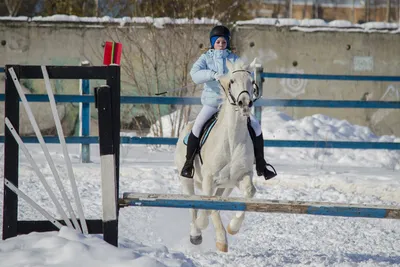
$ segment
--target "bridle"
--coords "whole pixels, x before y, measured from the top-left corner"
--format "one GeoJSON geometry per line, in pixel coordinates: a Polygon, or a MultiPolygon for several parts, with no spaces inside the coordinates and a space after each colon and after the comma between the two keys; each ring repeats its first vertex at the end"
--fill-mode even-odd
{"type": "MultiPolygon", "coordinates": [[[[242,104],[240,100],[238,103],[237,99],[239,99],[242,94],[247,94],[250,98],[250,93],[246,90],[241,91],[236,98],[232,95],[231,86],[232,85],[234,81],[231,79],[229,83],[228,89],[226,90],[220,82],[220,84],[222,88],[223,88],[226,95],[230,104],[236,106],[242,106],[242,104]]],[[[249,107],[252,107],[255,102],[261,97],[258,85],[256,84],[254,80],[252,81],[253,89],[253,98],[254,99],[250,100],[249,107]]],[[[251,72],[246,70],[236,70],[232,72],[232,74],[238,72],[246,72],[251,75],[251,72]]]]}

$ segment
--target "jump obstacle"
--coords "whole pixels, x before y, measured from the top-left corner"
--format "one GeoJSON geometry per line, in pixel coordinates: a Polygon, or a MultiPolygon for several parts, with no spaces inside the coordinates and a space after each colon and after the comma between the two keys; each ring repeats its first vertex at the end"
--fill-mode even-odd
{"type": "MultiPolygon", "coordinates": [[[[120,208],[137,206],[148,207],[188,208],[222,210],[319,215],[334,216],[400,219],[400,208],[384,206],[351,205],[336,203],[286,201],[255,199],[191,196],[168,194],[153,194],[125,193],[119,199],[119,170],[120,122],[120,67],[115,65],[101,67],[79,66],[67,67],[47,66],[48,79],[99,79],[108,81],[106,85],[95,88],[95,104],[98,111],[99,129],[99,143],[100,147],[103,215],[102,220],[86,220],[88,234],[97,233],[103,233],[104,241],[118,247],[118,214],[120,208]]],[[[19,127],[19,100],[16,86],[9,69],[13,69],[17,80],[22,79],[43,79],[43,67],[34,66],[8,65],[6,69],[6,89],[5,116],[15,131],[5,128],[4,179],[3,239],[29,233],[33,231],[54,231],[70,219],[57,220],[42,211],[42,214],[50,221],[18,221],[18,196],[27,200],[25,195],[18,188],[18,173],[19,143],[14,139],[19,127]]],[[[79,216],[79,225],[82,225],[83,216],[79,216]]]]}
{"type": "Polygon", "coordinates": [[[158,194],[128,193],[123,193],[123,198],[119,200],[119,207],[133,206],[144,207],[159,207],[182,208],[207,209],[214,210],[244,211],[253,212],[282,213],[300,214],[333,216],[356,217],[381,218],[400,219],[400,209],[389,206],[377,206],[359,205],[319,202],[287,201],[260,199],[255,199],[245,200],[244,198],[220,197],[194,196],[190,196],[178,194],[158,194]]]}
{"type": "MultiPolygon", "coordinates": [[[[23,150],[29,159],[29,151],[24,150],[24,146],[19,137],[19,128],[20,106],[18,102],[22,101],[27,112],[33,128],[38,128],[24,96],[19,84],[19,79],[45,79],[47,90],[49,86],[49,79],[88,79],[105,80],[107,84],[97,89],[101,91],[105,89],[109,90],[108,98],[113,100],[115,110],[103,110],[110,107],[100,107],[99,112],[101,118],[104,113],[109,114],[114,118],[101,119],[113,124],[105,125],[99,122],[101,129],[99,138],[102,168],[102,174],[106,175],[108,179],[103,179],[103,190],[108,198],[113,195],[116,199],[103,203],[103,218],[95,220],[85,220],[83,212],[79,212],[81,206],[76,192],[74,192],[75,201],[80,218],[75,218],[71,208],[69,212],[76,230],[91,234],[104,233],[104,240],[113,245],[117,245],[118,227],[116,227],[117,221],[117,198],[119,175],[119,146],[120,112],[119,108],[120,92],[120,69],[119,65],[99,66],[48,66],[16,65],[5,65],[6,80],[5,85],[5,119],[6,125],[5,129],[4,156],[4,189],[3,212],[3,240],[22,234],[27,234],[34,231],[38,232],[53,231],[64,225],[71,226],[70,220],[65,213],[60,212],[63,216],[62,220],[53,218],[34,203],[28,196],[18,189],[18,183],[19,147],[23,150]],[[42,221],[18,220],[18,197],[21,197],[48,219],[48,221],[42,221]],[[113,155],[110,161],[110,154],[113,155]]],[[[53,114],[57,125],[57,121],[55,109],[54,96],[49,94],[53,114]]],[[[35,131],[45,153],[46,153],[45,145],[40,131],[35,131]]],[[[62,132],[58,131],[60,140],[65,156],[66,148],[62,132]]],[[[54,177],[58,177],[57,170],[52,169],[54,177]]],[[[51,165],[51,157],[47,157],[50,167],[51,165]]],[[[67,206],[69,202],[67,198],[63,196],[67,206]]],[[[63,192],[62,183],[58,188],[63,192]]],[[[74,181],[70,180],[74,191],[74,181]]],[[[52,198],[58,208],[57,202],[52,198]]],[[[70,166],[66,166],[71,172],[70,166]]]]}
{"type": "MultiPolygon", "coordinates": [[[[190,196],[174,194],[154,194],[132,193],[126,192],[122,194],[122,198],[118,198],[118,208],[131,207],[156,207],[187,208],[241,211],[260,212],[302,214],[350,217],[384,218],[391,219],[400,219],[400,208],[388,206],[354,205],[339,203],[306,202],[296,201],[286,201],[255,199],[232,198],[197,196],[190,196]]],[[[96,102],[98,106],[106,107],[110,111],[119,109],[120,102],[114,103],[112,98],[107,96],[111,93],[106,90],[110,88],[103,88],[105,89],[97,92],[96,102]]],[[[111,114],[106,115],[104,111],[103,117],[99,115],[99,133],[101,142],[102,134],[107,137],[106,131],[110,131],[110,128],[105,127],[103,132],[101,125],[113,125],[112,121],[107,121],[116,117],[111,114]]],[[[119,191],[107,192],[107,188],[103,188],[103,203],[112,203],[116,198],[114,193],[119,191]]],[[[113,174],[108,175],[106,170],[102,175],[103,184],[113,184],[113,174]],[[111,182],[104,181],[111,179],[111,182]]],[[[100,142],[100,150],[105,143],[100,142]]],[[[113,226],[118,228],[118,222],[113,226]]],[[[106,154],[104,151],[101,155],[106,154]]]]}

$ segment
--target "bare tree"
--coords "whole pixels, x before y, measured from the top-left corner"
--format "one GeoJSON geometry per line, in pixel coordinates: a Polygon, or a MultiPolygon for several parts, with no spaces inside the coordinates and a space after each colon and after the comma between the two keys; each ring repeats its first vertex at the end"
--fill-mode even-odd
{"type": "Polygon", "coordinates": [[[313,3],[313,13],[312,18],[319,18],[319,2],[318,0],[314,0],[313,3]]]}
{"type": "Polygon", "coordinates": [[[386,22],[390,22],[390,14],[391,4],[391,0],[387,0],[386,3],[386,22]]]}
{"type": "Polygon", "coordinates": [[[31,17],[41,13],[41,0],[6,0],[2,1],[0,1],[0,16],[26,16],[31,17]],[[19,3],[19,7],[18,9],[18,5],[19,3]]]}
{"type": "Polygon", "coordinates": [[[308,0],[304,0],[304,4],[302,12],[302,19],[305,19],[306,17],[307,12],[308,8],[308,0]]]}
{"type": "Polygon", "coordinates": [[[365,8],[364,6],[365,12],[365,22],[369,22],[370,20],[370,0],[364,0],[365,2],[365,8]]]}
{"type": "MultiPolygon", "coordinates": [[[[191,80],[189,73],[191,65],[201,52],[198,44],[201,41],[196,38],[195,23],[165,25],[163,29],[158,28],[149,23],[126,28],[108,28],[108,39],[123,43],[123,53],[121,63],[122,77],[126,80],[122,80],[122,95],[154,96],[159,93],[169,90],[168,95],[181,97],[193,95],[196,87],[191,80]]],[[[131,129],[140,131],[151,125],[151,131],[156,136],[177,136],[188,120],[191,112],[191,106],[175,105],[165,105],[143,104],[137,105],[123,104],[121,108],[121,119],[127,127],[132,127],[131,129]],[[166,114],[170,127],[167,132],[161,120],[166,114]]]]}
{"type": "MultiPolygon", "coordinates": [[[[130,27],[128,31],[124,29],[114,29],[109,32],[109,38],[124,44],[122,66],[123,77],[128,79],[123,83],[127,85],[122,93],[132,95],[153,96],[157,93],[170,89],[183,88],[182,90],[171,91],[169,96],[179,96],[192,95],[196,87],[192,83],[189,73],[191,65],[201,52],[197,38],[194,23],[189,23],[182,26],[173,22],[162,29],[155,27],[150,23],[146,26],[141,25],[130,27]]],[[[144,1],[124,0],[110,0],[103,9],[103,13],[107,8],[117,10],[118,16],[127,15],[134,17],[169,17],[173,21],[179,18],[187,18],[192,19],[202,17],[214,18],[220,21],[233,21],[239,18],[247,18],[247,1],[241,0],[213,0],[209,1],[191,0],[173,0],[169,1],[155,0],[144,1]]],[[[122,120],[132,120],[131,126],[139,123],[138,116],[145,117],[146,123],[152,125],[152,132],[158,136],[170,135],[177,136],[180,130],[187,121],[191,112],[191,106],[162,105],[122,105],[122,120]],[[166,133],[164,125],[160,122],[164,114],[169,114],[170,132],[166,133]]],[[[201,35],[206,38],[207,34],[201,35]]],[[[139,128],[140,124],[135,126],[139,128]]]]}
{"type": "Polygon", "coordinates": [[[5,0],[5,4],[7,8],[10,17],[11,16],[17,16],[18,13],[20,8],[23,1],[24,0],[5,0]]]}
{"type": "Polygon", "coordinates": [[[56,0],[58,1],[50,0],[42,0],[42,8],[41,15],[45,15],[49,16],[50,15],[61,14],[81,16],[95,16],[95,1],[91,0],[56,0]]]}
{"type": "Polygon", "coordinates": [[[99,0],[94,0],[95,10],[95,14],[94,14],[97,18],[99,15],[99,0]]]}
{"type": "Polygon", "coordinates": [[[289,12],[288,17],[288,18],[292,18],[293,16],[293,0],[289,0],[289,9],[288,14],[289,12]]]}
{"type": "Polygon", "coordinates": [[[397,23],[399,24],[399,28],[400,28],[400,0],[397,0],[397,18],[399,21],[397,23]]]}
{"type": "Polygon", "coordinates": [[[171,0],[167,1],[163,0],[107,0],[102,5],[102,9],[104,13],[110,13],[115,17],[127,16],[136,17],[147,17],[145,16],[156,17],[185,18],[199,18],[204,17],[216,19],[224,23],[227,23],[239,20],[251,19],[250,1],[242,0],[212,0],[208,1],[196,0],[171,0]]]}

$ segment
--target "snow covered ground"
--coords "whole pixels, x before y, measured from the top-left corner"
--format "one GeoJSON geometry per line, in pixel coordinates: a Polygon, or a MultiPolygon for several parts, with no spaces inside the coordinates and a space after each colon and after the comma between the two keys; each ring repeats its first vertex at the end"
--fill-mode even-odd
{"type": "MultiPolygon", "coordinates": [[[[237,235],[229,237],[229,253],[215,252],[214,230],[211,224],[203,233],[203,243],[197,247],[189,243],[189,214],[186,209],[130,207],[120,209],[119,234],[119,248],[114,248],[103,241],[101,235],[84,236],[66,228],[57,232],[33,233],[0,242],[0,267],[17,266],[139,266],[143,267],[174,266],[338,266],[400,266],[400,221],[389,219],[374,219],[285,214],[247,213],[243,227],[237,235]]],[[[260,177],[253,178],[258,191],[255,198],[268,199],[314,201],[400,206],[400,152],[381,150],[351,150],[324,148],[265,148],[266,159],[276,167],[279,176],[267,182],[260,177]]],[[[180,193],[177,171],[173,165],[174,147],[122,145],[120,153],[120,192],[180,193]]],[[[316,115],[297,120],[272,109],[265,109],[263,113],[263,130],[265,139],[336,140],[400,142],[400,138],[392,136],[377,137],[368,129],[322,115],[316,115]]],[[[91,146],[91,164],[79,164],[79,147],[75,145],[68,146],[86,218],[99,219],[102,213],[101,204],[100,164],[98,145],[91,146]]],[[[20,188],[52,215],[59,218],[56,208],[24,155],[20,151],[20,188]]],[[[49,149],[58,169],[71,200],[73,200],[61,147],[57,145],[48,145],[49,149]]],[[[29,144],[28,148],[56,194],[60,195],[39,145],[29,144]]],[[[21,199],[19,205],[19,219],[44,220],[42,216],[21,199]]],[[[226,224],[234,213],[229,211],[221,211],[223,220],[226,224]]],[[[0,225],[2,228],[3,187],[0,191],[0,225]]],[[[1,158],[0,172],[3,176],[3,158],[1,158]]],[[[232,196],[240,197],[239,192],[234,191],[232,196]]]]}

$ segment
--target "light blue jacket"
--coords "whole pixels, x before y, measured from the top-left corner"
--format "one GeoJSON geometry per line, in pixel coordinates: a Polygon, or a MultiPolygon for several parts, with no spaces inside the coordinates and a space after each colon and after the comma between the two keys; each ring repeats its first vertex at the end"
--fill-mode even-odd
{"type": "Polygon", "coordinates": [[[194,83],[199,84],[203,84],[204,82],[204,87],[201,98],[201,104],[214,107],[218,107],[222,101],[219,83],[215,79],[214,77],[216,73],[221,74],[226,74],[228,71],[226,64],[226,59],[233,63],[240,58],[229,50],[217,50],[211,49],[206,52],[200,56],[200,57],[194,64],[191,69],[190,74],[194,83]]]}

